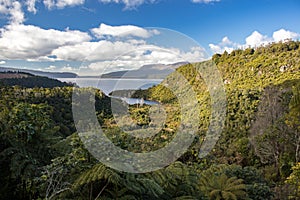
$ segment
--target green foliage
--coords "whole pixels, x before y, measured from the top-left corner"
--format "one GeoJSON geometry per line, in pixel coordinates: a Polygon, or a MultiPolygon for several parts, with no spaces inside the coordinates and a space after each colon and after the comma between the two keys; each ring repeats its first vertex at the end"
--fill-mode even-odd
{"type": "MultiPolygon", "coordinates": [[[[60,165],[61,158],[57,157],[66,152],[65,148],[58,150],[57,148],[62,139],[71,134],[75,129],[73,122],[71,108],[72,88],[65,87],[63,88],[38,88],[0,87],[0,105],[1,109],[0,114],[0,163],[2,167],[0,173],[1,192],[3,198],[10,199],[31,199],[46,195],[45,187],[37,181],[41,175],[43,167],[50,164],[52,158],[59,163],[52,170],[46,170],[48,175],[55,178],[57,173],[63,168],[60,165]]],[[[96,92],[96,108],[98,112],[105,116],[111,116],[106,106],[110,100],[100,92],[96,92]]],[[[73,164],[77,162],[77,158],[72,160],[68,159],[73,164]]],[[[70,173],[71,170],[62,170],[66,173],[70,173]]],[[[74,151],[72,155],[76,155],[74,151]]]]}
{"type": "Polygon", "coordinates": [[[40,174],[39,168],[50,162],[53,152],[51,149],[51,145],[58,141],[59,137],[55,136],[55,132],[59,129],[53,125],[53,122],[47,113],[51,112],[51,108],[44,104],[37,104],[19,103],[9,111],[5,110],[3,112],[8,114],[1,116],[5,124],[2,124],[0,137],[3,144],[1,148],[0,157],[1,166],[3,166],[0,176],[7,181],[2,183],[2,189],[12,193],[15,198],[28,198],[28,196],[34,197],[38,193],[33,184],[33,178],[40,174]]]}
{"type": "Polygon", "coordinates": [[[291,199],[294,198],[300,197],[300,162],[299,162],[295,164],[296,165],[292,167],[292,172],[289,177],[288,176],[285,182],[290,185],[294,186],[295,190],[294,191],[294,195],[291,196],[291,199]]]}
{"type": "Polygon", "coordinates": [[[68,86],[72,86],[72,84],[67,83],[59,81],[60,80],[53,79],[46,77],[39,76],[35,76],[29,73],[19,72],[3,72],[5,73],[0,73],[1,76],[2,74],[4,78],[3,79],[0,75],[0,85],[5,86],[17,86],[30,88],[41,87],[48,88],[61,87],[68,86]]]}
{"type": "Polygon", "coordinates": [[[228,177],[224,171],[225,166],[213,166],[201,173],[200,184],[200,190],[204,192],[209,199],[222,199],[226,200],[241,199],[246,199],[247,195],[246,191],[245,193],[246,186],[243,182],[243,179],[238,179],[238,178],[234,176],[232,177],[228,177]]]}
{"type": "MultiPolygon", "coordinates": [[[[124,127],[119,127],[112,115],[110,108],[111,99],[98,90],[95,91],[95,104],[96,114],[107,136],[115,145],[132,152],[148,152],[162,148],[172,140],[177,131],[182,120],[180,106],[176,95],[168,88],[168,84],[174,84],[174,88],[186,89],[192,87],[199,103],[200,118],[194,142],[185,154],[180,157],[178,161],[160,170],[143,174],[132,174],[116,171],[100,163],[87,151],[76,133],[72,113],[72,87],[26,88],[25,79],[11,80],[15,86],[17,80],[22,82],[21,86],[0,87],[0,193],[2,199],[176,199],[272,199],[275,191],[275,198],[286,197],[290,190],[284,188],[292,184],[298,191],[298,166],[300,150],[299,112],[300,42],[287,41],[253,49],[237,50],[230,53],[216,54],[212,58],[220,72],[224,82],[227,98],[225,126],[217,143],[207,157],[199,159],[198,154],[212,119],[211,100],[208,88],[199,71],[208,69],[209,61],[195,65],[189,64],[178,68],[175,72],[184,76],[189,85],[178,86],[180,77],[173,73],[159,85],[144,91],[140,90],[134,95],[163,103],[166,119],[155,136],[148,138],[137,138],[126,132],[153,127],[153,119],[149,116],[150,106],[129,106],[130,120],[126,118],[120,119],[124,127]]],[[[294,196],[290,195],[291,199],[299,196],[296,191],[294,196]]],[[[32,84],[39,81],[31,79],[32,84]]],[[[163,117],[157,121],[163,121],[163,117]]]]}
{"type": "Polygon", "coordinates": [[[101,163],[94,165],[92,168],[86,171],[82,174],[80,176],[75,182],[74,185],[75,188],[85,184],[97,181],[99,181],[103,180],[108,182],[109,183],[117,185],[121,183],[120,182],[121,177],[113,170],[107,167],[101,163]]]}
{"type": "Polygon", "coordinates": [[[249,200],[250,199],[257,200],[265,200],[272,199],[273,197],[273,193],[270,187],[267,182],[264,178],[263,174],[259,172],[256,168],[252,167],[244,167],[244,168],[238,165],[232,165],[228,167],[225,170],[226,175],[230,177],[236,177],[239,179],[243,179],[243,183],[245,184],[246,188],[245,190],[248,195],[249,200]]]}

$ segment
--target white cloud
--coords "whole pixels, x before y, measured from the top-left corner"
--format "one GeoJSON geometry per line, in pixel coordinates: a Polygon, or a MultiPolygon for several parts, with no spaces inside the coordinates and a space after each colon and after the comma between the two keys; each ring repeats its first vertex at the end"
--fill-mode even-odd
{"type": "Polygon", "coordinates": [[[63,8],[67,6],[73,6],[80,5],[84,4],[85,0],[57,0],[56,6],[59,8],[63,8]]]}
{"type": "Polygon", "coordinates": [[[75,71],[75,68],[72,67],[68,65],[66,66],[65,66],[59,69],[61,70],[58,71],[75,71]]]}
{"type": "Polygon", "coordinates": [[[113,26],[107,25],[102,23],[99,27],[100,28],[95,28],[91,29],[91,32],[98,38],[105,38],[106,36],[111,37],[119,37],[134,36],[144,38],[148,38],[154,34],[158,34],[160,33],[156,30],[148,30],[137,26],[129,25],[113,26]]]}
{"type": "Polygon", "coordinates": [[[69,60],[76,61],[80,60],[82,61],[89,60],[87,61],[104,60],[109,60],[113,59],[118,56],[123,54],[126,52],[134,50],[136,46],[130,43],[126,42],[122,42],[120,41],[114,42],[103,40],[102,40],[98,42],[85,42],[73,45],[68,45],[62,46],[54,50],[53,49],[52,55],[58,56],[56,57],[63,60],[69,60]]]}
{"type": "Polygon", "coordinates": [[[49,9],[53,8],[55,5],[55,4],[54,0],[44,0],[43,2],[45,6],[49,9]]]}
{"type": "Polygon", "coordinates": [[[0,65],[6,64],[6,61],[0,61],[0,65]]]}
{"type": "MultiPolygon", "coordinates": [[[[189,62],[199,61],[206,57],[203,49],[197,48],[193,48],[188,51],[184,52],[179,49],[173,48],[160,48],[159,46],[148,44],[147,40],[137,39],[124,39],[117,36],[124,34],[120,30],[116,35],[108,38],[98,41],[91,41],[92,38],[86,33],[74,30],[68,30],[62,31],[51,29],[47,30],[36,26],[18,24],[20,25],[8,25],[0,30],[0,59],[6,60],[13,59],[32,61],[56,61],[54,60],[98,62],[102,64],[113,63],[117,62],[116,67],[127,67],[133,69],[141,66],[145,64],[150,64],[157,63],[168,64],[181,61],[191,61],[189,62]]],[[[137,35],[148,37],[150,32],[142,32],[137,35]]],[[[134,26],[123,26],[130,27],[137,30],[144,29],[134,26]]],[[[50,66],[46,69],[55,69],[50,66]]],[[[69,67],[63,70],[72,70],[69,67]]],[[[88,69],[96,69],[95,66],[88,69]]],[[[116,31],[121,27],[117,26],[116,31]]],[[[105,32],[108,34],[111,32],[105,32]]]]}
{"type": "Polygon", "coordinates": [[[32,13],[36,14],[37,10],[35,6],[37,0],[28,0],[24,3],[27,5],[27,10],[30,12],[34,12],[32,13]]]}
{"type": "Polygon", "coordinates": [[[114,72],[112,71],[127,70],[137,69],[144,64],[140,63],[142,65],[140,65],[136,62],[121,60],[123,61],[119,60],[118,62],[112,61],[107,61],[95,62],[90,64],[83,70],[81,70],[80,74],[85,73],[91,72],[94,74],[99,75],[105,73],[114,72]]]}
{"type": "Polygon", "coordinates": [[[69,6],[75,6],[84,4],[85,0],[44,0],[43,2],[45,6],[49,9],[56,8],[61,8],[59,9],[69,6]]]}
{"type": "Polygon", "coordinates": [[[225,37],[224,37],[220,43],[216,44],[209,44],[209,46],[213,53],[224,53],[222,52],[227,51],[229,53],[235,49],[239,48],[242,46],[237,43],[232,42],[227,36],[225,37]]]}
{"type": "Polygon", "coordinates": [[[273,39],[266,37],[268,36],[263,35],[260,33],[256,31],[254,31],[251,35],[246,38],[246,46],[255,47],[262,46],[260,45],[265,45],[273,41],[271,40],[273,39]]]}
{"type": "Polygon", "coordinates": [[[221,0],[192,0],[193,3],[207,3],[218,2],[221,0]]]}
{"type": "Polygon", "coordinates": [[[11,24],[18,24],[23,23],[25,19],[24,14],[22,10],[22,6],[20,2],[15,0],[0,0],[0,14],[2,14],[7,15],[11,24]]]}
{"type": "Polygon", "coordinates": [[[241,49],[250,47],[253,48],[266,45],[271,43],[274,42],[284,41],[286,39],[290,39],[295,40],[300,39],[300,34],[298,33],[292,32],[288,30],[283,29],[279,29],[281,30],[275,31],[272,35],[272,37],[268,37],[267,35],[263,35],[257,31],[255,31],[245,39],[245,43],[241,44],[235,43],[229,40],[228,37],[224,37],[220,43],[216,44],[209,44],[210,48],[213,53],[223,53],[225,50],[230,53],[232,50],[237,49],[241,49]]]}
{"type": "Polygon", "coordinates": [[[133,9],[145,3],[153,3],[157,1],[158,0],[99,0],[100,2],[105,3],[120,3],[125,4],[125,9],[133,9]]]}
{"type": "Polygon", "coordinates": [[[294,40],[299,38],[300,36],[300,34],[289,31],[284,29],[280,29],[280,30],[274,32],[273,34],[273,38],[275,42],[283,41],[287,39],[291,39],[294,40]]]}
{"type": "Polygon", "coordinates": [[[9,8],[13,7],[12,6],[12,1],[10,0],[0,0],[0,13],[3,14],[9,14],[9,8]]]}
{"type": "Polygon", "coordinates": [[[187,61],[192,62],[201,61],[207,58],[205,52],[202,48],[196,47],[191,48],[190,51],[184,52],[177,49],[167,49],[152,45],[143,45],[141,46],[137,46],[133,51],[125,53],[125,54],[116,58],[109,60],[105,60],[101,61],[93,62],[88,65],[84,67],[84,69],[78,72],[80,75],[93,74],[97,74],[97,75],[114,71],[123,70],[128,70],[137,69],[144,65],[155,64],[172,64],[178,62],[187,61]]]}
{"type": "Polygon", "coordinates": [[[73,45],[88,41],[92,38],[86,33],[75,30],[68,30],[62,31],[51,29],[46,30],[36,26],[18,24],[20,25],[9,25],[1,29],[0,30],[0,59],[33,59],[41,57],[49,56],[52,51],[57,48],[61,46],[69,45],[73,45]]]}
{"type": "Polygon", "coordinates": [[[188,51],[184,52],[179,49],[173,48],[162,48],[158,46],[147,44],[146,42],[124,41],[115,41],[115,42],[104,40],[96,42],[85,42],[80,44],[64,46],[60,47],[52,52],[53,55],[57,56],[57,58],[61,60],[94,62],[98,64],[91,64],[91,69],[101,69],[109,63],[115,66],[126,66],[132,69],[139,67],[145,64],[150,64],[157,63],[168,64],[177,62],[184,61],[194,62],[203,60],[207,57],[204,50],[200,48],[192,48],[188,51]]]}
{"type": "Polygon", "coordinates": [[[251,35],[246,38],[246,47],[251,46],[251,47],[255,47],[268,44],[274,42],[285,41],[283,40],[289,39],[296,40],[300,38],[300,34],[298,33],[292,32],[288,30],[282,29],[279,30],[274,32],[273,31],[272,37],[269,37],[260,33],[256,31],[254,31],[251,35]]]}
{"type": "Polygon", "coordinates": [[[50,66],[45,69],[47,70],[52,70],[56,69],[56,66],[50,65],[50,66]]]}
{"type": "Polygon", "coordinates": [[[194,62],[198,62],[206,60],[208,57],[206,53],[205,49],[198,47],[192,47],[189,52],[181,53],[181,55],[183,59],[182,61],[194,62]]]}
{"type": "Polygon", "coordinates": [[[24,14],[22,10],[22,6],[20,2],[16,1],[12,3],[12,8],[10,8],[10,22],[13,24],[19,24],[23,23],[25,19],[24,14]]]}

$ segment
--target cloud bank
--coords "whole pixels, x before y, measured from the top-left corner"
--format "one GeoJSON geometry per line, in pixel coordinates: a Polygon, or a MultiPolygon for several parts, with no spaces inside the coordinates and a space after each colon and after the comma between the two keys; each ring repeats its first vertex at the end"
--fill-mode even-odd
{"type": "Polygon", "coordinates": [[[36,26],[19,24],[12,24],[0,29],[0,59],[36,59],[50,55],[53,50],[66,45],[74,45],[91,40],[91,36],[87,33],[82,32],[75,30],[68,30],[62,31],[51,29],[46,30],[36,26]]]}
{"type": "MultiPolygon", "coordinates": [[[[27,9],[28,12],[34,13],[38,12],[36,5],[38,3],[43,4],[48,9],[61,9],[65,7],[83,5],[86,0],[26,0],[22,1],[12,0],[0,0],[0,14],[5,16],[8,20],[8,24],[0,29],[0,60],[0,64],[5,65],[10,60],[25,60],[31,62],[41,62],[45,61],[54,63],[45,68],[48,70],[67,71],[75,70],[75,68],[69,65],[62,67],[55,66],[54,61],[81,62],[85,62],[81,69],[93,74],[102,72],[104,70],[108,71],[135,69],[143,65],[158,63],[167,64],[184,61],[194,62],[201,61],[208,58],[203,49],[197,46],[190,46],[186,48],[163,46],[149,42],[151,38],[162,34],[159,30],[153,29],[148,29],[132,25],[122,25],[114,26],[101,23],[98,27],[93,27],[87,32],[65,29],[66,30],[44,29],[37,26],[24,24],[26,18],[23,9],[27,9]]],[[[273,42],[283,41],[286,39],[291,39],[296,40],[300,38],[300,34],[285,29],[281,29],[274,32],[269,36],[255,31],[245,38],[244,43],[239,43],[232,41],[226,36],[217,44],[209,44],[210,50],[214,53],[230,52],[235,49],[260,46],[273,42]]],[[[111,3],[124,4],[127,9],[135,8],[145,3],[155,3],[157,0],[98,0],[103,3],[111,3]]],[[[192,0],[193,3],[207,3],[216,2],[220,0],[192,0]]]]}
{"type": "MultiPolygon", "coordinates": [[[[0,60],[25,60],[29,62],[54,62],[45,70],[68,71],[76,71],[74,67],[70,66],[59,67],[55,65],[54,61],[79,62],[84,62],[84,70],[82,67],[82,73],[87,74],[98,74],[123,69],[129,70],[138,68],[143,65],[160,63],[163,64],[168,64],[185,61],[194,62],[201,61],[208,58],[204,50],[196,45],[185,48],[160,45],[160,41],[148,42],[153,36],[157,37],[162,34],[159,30],[153,29],[148,29],[131,25],[113,26],[102,24],[96,28],[92,28],[89,33],[76,30],[67,30],[44,29],[37,26],[13,23],[0,29],[0,60]]],[[[171,37],[175,32],[170,32],[171,35],[166,35],[163,37],[171,37]]]]}
{"type": "Polygon", "coordinates": [[[235,49],[242,49],[250,47],[253,48],[266,45],[273,42],[277,42],[284,41],[289,39],[294,40],[299,40],[300,38],[300,34],[288,30],[282,29],[281,29],[274,32],[273,31],[272,37],[267,36],[262,34],[257,31],[252,32],[252,34],[251,34],[245,38],[245,42],[242,44],[232,42],[227,36],[222,39],[222,41],[217,44],[209,44],[210,50],[214,53],[222,53],[225,51],[229,52],[229,53],[235,49]]]}

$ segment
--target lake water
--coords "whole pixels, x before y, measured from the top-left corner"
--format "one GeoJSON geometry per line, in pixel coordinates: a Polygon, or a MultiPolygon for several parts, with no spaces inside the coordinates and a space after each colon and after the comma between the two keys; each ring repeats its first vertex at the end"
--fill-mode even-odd
{"type": "MultiPolygon", "coordinates": [[[[155,85],[159,84],[162,80],[163,79],[111,79],[107,78],[103,79],[97,78],[59,78],[57,79],[64,82],[68,82],[75,83],[80,87],[94,87],[99,89],[105,93],[107,96],[111,92],[117,90],[125,90],[132,89],[136,90],[141,89],[146,89],[155,85]]],[[[132,104],[138,103],[141,99],[129,98],[124,98],[124,99],[127,103],[132,104]]],[[[149,101],[145,100],[144,103],[147,104],[155,104],[156,102],[149,101]]]]}

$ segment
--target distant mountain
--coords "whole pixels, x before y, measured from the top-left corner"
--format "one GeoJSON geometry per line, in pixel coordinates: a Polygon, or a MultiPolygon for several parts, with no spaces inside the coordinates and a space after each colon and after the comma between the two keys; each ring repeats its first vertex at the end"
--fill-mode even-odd
{"type": "Polygon", "coordinates": [[[166,76],[175,71],[175,69],[183,65],[185,65],[189,63],[187,62],[178,62],[180,63],[168,64],[169,65],[161,64],[157,64],[145,65],[140,68],[136,70],[120,71],[113,72],[105,74],[102,75],[101,78],[143,78],[164,79],[166,76]]]}
{"type": "Polygon", "coordinates": [[[77,76],[77,74],[76,73],[66,72],[48,72],[36,70],[23,69],[15,68],[4,67],[0,67],[0,72],[15,71],[29,73],[38,76],[42,76],[50,78],[55,78],[53,79],[60,78],[76,78],[77,76]]]}
{"type": "MultiPolygon", "coordinates": [[[[178,62],[180,63],[168,64],[169,65],[161,64],[157,64],[145,65],[140,68],[136,70],[118,71],[113,72],[105,74],[102,75],[101,78],[132,78],[145,79],[143,78],[152,79],[164,79],[166,76],[175,71],[175,69],[183,65],[185,65],[189,63],[187,62],[178,62]]],[[[49,72],[37,70],[24,69],[8,67],[0,67],[0,72],[5,72],[9,71],[18,72],[22,72],[29,73],[33,75],[40,76],[57,79],[58,78],[76,78],[77,74],[76,73],[68,72],[49,72]]],[[[88,77],[94,77],[92,76],[87,76],[88,77]]],[[[85,76],[81,76],[81,77],[85,77],[85,76]]]]}

